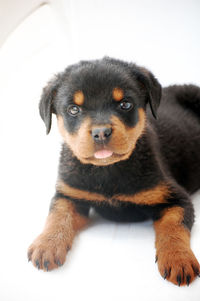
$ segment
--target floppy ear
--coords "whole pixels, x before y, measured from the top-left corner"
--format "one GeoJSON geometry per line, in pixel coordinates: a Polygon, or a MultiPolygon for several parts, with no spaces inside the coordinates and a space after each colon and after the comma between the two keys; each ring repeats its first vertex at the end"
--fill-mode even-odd
{"type": "Polygon", "coordinates": [[[157,116],[157,110],[159,106],[161,98],[161,85],[151,72],[146,69],[142,67],[140,67],[138,68],[139,72],[137,71],[136,70],[135,74],[138,80],[145,88],[147,92],[147,103],[151,104],[150,105],[151,110],[154,117],[155,119],[157,116]]]}
{"type": "Polygon", "coordinates": [[[40,115],[46,126],[46,134],[49,134],[51,128],[52,114],[53,113],[55,113],[54,105],[53,102],[57,92],[60,82],[60,75],[56,75],[47,85],[43,90],[39,105],[39,109],[40,115]]]}

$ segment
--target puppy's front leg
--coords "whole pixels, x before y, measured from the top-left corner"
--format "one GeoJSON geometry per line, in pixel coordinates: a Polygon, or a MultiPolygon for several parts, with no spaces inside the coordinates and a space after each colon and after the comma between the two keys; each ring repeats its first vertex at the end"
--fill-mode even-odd
{"type": "Polygon", "coordinates": [[[74,238],[77,232],[82,228],[87,225],[89,219],[85,216],[80,214],[77,210],[76,206],[71,202],[64,198],[58,198],[53,201],[53,204],[49,214],[43,231],[34,241],[28,250],[28,259],[32,261],[33,265],[39,269],[47,271],[51,270],[60,266],[64,263],[66,256],[67,252],[71,247],[74,238]]]}
{"type": "Polygon", "coordinates": [[[187,226],[188,221],[192,226],[193,220],[193,210],[192,205],[190,206],[186,205],[185,207],[174,206],[166,209],[161,213],[161,218],[154,222],[154,224],[156,235],[156,252],[157,250],[156,258],[158,262],[158,267],[160,272],[162,276],[175,284],[182,285],[188,284],[194,280],[196,276],[200,274],[200,268],[199,264],[192,251],[190,247],[190,230],[187,226]],[[189,220],[192,219],[192,222],[189,220]]]}

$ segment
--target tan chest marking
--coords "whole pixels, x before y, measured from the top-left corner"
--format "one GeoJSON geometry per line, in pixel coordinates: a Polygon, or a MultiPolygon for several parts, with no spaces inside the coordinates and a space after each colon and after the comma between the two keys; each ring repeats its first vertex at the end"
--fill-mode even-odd
{"type": "Polygon", "coordinates": [[[161,183],[155,187],[154,188],[142,191],[133,195],[119,195],[115,196],[116,199],[120,201],[129,202],[140,205],[154,205],[162,203],[166,203],[167,201],[166,199],[169,195],[170,194],[169,189],[165,183],[161,183]]]}
{"type": "Polygon", "coordinates": [[[60,192],[63,194],[72,198],[79,199],[83,199],[89,201],[105,201],[105,197],[104,196],[100,194],[94,193],[88,191],[82,190],[75,188],[72,187],[68,185],[61,181],[59,181],[56,186],[58,192],[60,192]]]}
{"type": "Polygon", "coordinates": [[[112,196],[111,198],[107,198],[103,195],[96,193],[91,192],[78,189],[70,186],[61,181],[60,180],[57,184],[57,191],[69,197],[77,199],[82,199],[88,201],[97,201],[101,202],[105,201],[113,204],[116,201],[127,202],[140,205],[154,205],[158,204],[165,203],[167,202],[166,198],[168,197],[170,193],[169,189],[165,183],[162,183],[156,186],[155,188],[144,191],[141,192],[133,195],[124,195],[120,194],[112,196]]]}

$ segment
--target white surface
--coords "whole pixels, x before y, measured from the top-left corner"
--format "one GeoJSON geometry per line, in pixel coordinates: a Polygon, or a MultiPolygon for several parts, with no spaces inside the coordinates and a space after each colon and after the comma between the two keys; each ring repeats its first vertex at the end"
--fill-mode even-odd
{"type": "MultiPolygon", "coordinates": [[[[47,273],[37,270],[27,261],[26,254],[28,246],[41,231],[47,215],[50,200],[54,193],[60,146],[60,139],[57,132],[55,118],[52,131],[48,137],[45,136],[45,128],[38,114],[38,104],[42,88],[50,77],[56,72],[63,69],[69,64],[83,58],[89,59],[108,55],[130,60],[150,67],[164,85],[176,82],[190,82],[199,83],[200,73],[200,63],[199,59],[200,45],[198,41],[200,25],[199,14],[200,1],[152,1],[115,1],[75,1],[65,4],[70,10],[64,9],[63,13],[68,19],[70,26],[63,29],[50,8],[44,6],[23,22],[10,37],[0,52],[0,88],[1,111],[0,123],[1,151],[0,161],[1,171],[1,195],[0,226],[1,236],[0,300],[5,301],[98,300],[110,301],[119,300],[155,300],[198,301],[200,296],[200,280],[196,280],[190,287],[178,287],[162,279],[155,263],[154,234],[151,222],[135,224],[116,224],[98,219],[87,229],[78,236],[64,266],[58,270],[47,273]]],[[[192,248],[200,261],[200,195],[196,194],[194,201],[196,212],[196,221],[192,231],[192,248]]]]}
{"type": "Polygon", "coordinates": [[[22,0],[0,0],[0,29],[1,27],[0,34],[0,46],[1,46],[7,37],[16,27],[19,23],[23,21],[25,17],[35,10],[44,1],[40,0],[30,0],[26,1],[22,0]]]}

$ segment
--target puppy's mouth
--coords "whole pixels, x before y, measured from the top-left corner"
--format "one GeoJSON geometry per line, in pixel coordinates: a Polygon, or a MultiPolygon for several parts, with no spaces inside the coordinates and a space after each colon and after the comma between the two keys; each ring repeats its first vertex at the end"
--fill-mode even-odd
{"type": "Polygon", "coordinates": [[[93,154],[92,154],[89,156],[80,158],[82,163],[89,164],[91,164],[99,166],[104,166],[108,165],[113,164],[122,160],[126,160],[130,156],[131,152],[121,153],[119,153],[107,148],[104,148],[100,149],[96,149],[93,154]]]}
{"type": "Polygon", "coordinates": [[[89,161],[91,160],[95,160],[95,162],[105,162],[109,161],[110,162],[114,159],[118,161],[118,159],[119,159],[126,155],[126,153],[120,153],[122,154],[112,151],[113,150],[102,148],[104,149],[96,150],[92,156],[86,157],[84,158],[89,161]]]}
{"type": "Polygon", "coordinates": [[[105,159],[111,157],[113,155],[113,151],[106,149],[101,149],[103,150],[99,150],[94,153],[94,157],[97,159],[105,159]]]}

